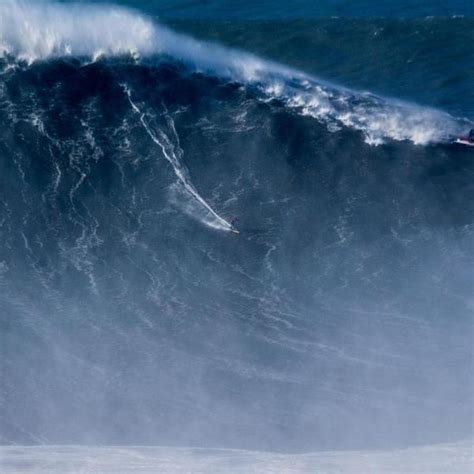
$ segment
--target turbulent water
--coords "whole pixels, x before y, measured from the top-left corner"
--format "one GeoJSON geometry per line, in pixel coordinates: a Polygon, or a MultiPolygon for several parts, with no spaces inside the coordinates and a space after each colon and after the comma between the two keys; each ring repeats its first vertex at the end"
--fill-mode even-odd
{"type": "Polygon", "coordinates": [[[0,439],[3,444],[171,445],[285,451],[333,449],[388,449],[472,438],[473,354],[474,151],[448,142],[473,126],[473,57],[466,41],[474,32],[473,18],[373,19],[254,22],[170,21],[167,27],[151,17],[116,6],[61,5],[0,3],[0,322],[0,439]],[[232,232],[231,217],[238,216],[239,235],[232,232]]]}

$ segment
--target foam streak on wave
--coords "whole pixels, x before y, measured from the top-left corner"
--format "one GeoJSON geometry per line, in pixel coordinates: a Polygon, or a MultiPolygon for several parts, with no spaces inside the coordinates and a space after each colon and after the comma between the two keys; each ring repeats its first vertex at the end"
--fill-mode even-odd
{"type": "Polygon", "coordinates": [[[114,6],[54,5],[34,5],[22,3],[7,3],[0,6],[0,56],[12,56],[30,63],[34,60],[66,56],[84,56],[95,58],[104,55],[130,54],[143,59],[163,54],[182,62],[192,69],[256,87],[265,99],[277,99],[298,112],[310,116],[327,125],[330,130],[345,126],[358,130],[364,135],[366,142],[373,144],[383,143],[386,139],[409,140],[416,144],[423,144],[444,141],[450,136],[459,134],[471,125],[468,121],[456,119],[448,114],[428,108],[377,97],[371,94],[354,92],[325,82],[300,72],[259,58],[254,55],[199,41],[176,33],[135,12],[114,6]]]}
{"type": "MultiPolygon", "coordinates": [[[[202,197],[195,188],[191,182],[186,169],[180,160],[179,156],[183,153],[180,147],[174,145],[169,138],[163,131],[158,129],[155,133],[151,128],[146,119],[146,115],[139,108],[132,99],[130,89],[124,85],[124,90],[133,109],[140,117],[140,122],[154,143],[160,147],[164,156],[171,165],[179,182],[183,187],[187,194],[193,199],[206,211],[204,216],[200,220],[211,227],[222,230],[231,230],[231,224],[217,214],[207,202],[202,197]]],[[[176,134],[173,123],[172,125],[173,133],[176,134]]]]}

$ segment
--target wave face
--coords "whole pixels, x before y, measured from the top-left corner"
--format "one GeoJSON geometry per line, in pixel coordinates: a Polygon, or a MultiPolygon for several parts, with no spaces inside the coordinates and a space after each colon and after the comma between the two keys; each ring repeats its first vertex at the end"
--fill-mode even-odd
{"type": "Polygon", "coordinates": [[[471,435],[472,383],[472,286],[474,161],[471,150],[444,145],[448,135],[464,131],[471,122],[440,111],[339,87],[298,70],[246,53],[190,38],[122,7],[0,4],[0,167],[1,408],[0,439],[5,443],[167,444],[283,450],[384,448],[462,439],[471,435]],[[231,232],[230,216],[239,216],[240,236],[231,232]]]}

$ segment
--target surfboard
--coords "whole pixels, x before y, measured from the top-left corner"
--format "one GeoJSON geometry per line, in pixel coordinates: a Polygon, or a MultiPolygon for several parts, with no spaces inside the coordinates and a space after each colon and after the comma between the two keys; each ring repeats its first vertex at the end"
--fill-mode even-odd
{"type": "Polygon", "coordinates": [[[474,147],[474,142],[473,142],[461,137],[458,137],[454,142],[454,143],[466,146],[473,147],[474,147]]]}
{"type": "Polygon", "coordinates": [[[232,232],[236,234],[240,234],[240,231],[239,231],[235,229],[230,229],[231,231],[232,232]]]}

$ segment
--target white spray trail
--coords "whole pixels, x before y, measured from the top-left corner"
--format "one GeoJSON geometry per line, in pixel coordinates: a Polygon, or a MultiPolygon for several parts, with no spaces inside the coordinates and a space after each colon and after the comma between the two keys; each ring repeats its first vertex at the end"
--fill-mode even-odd
{"type": "MultiPolygon", "coordinates": [[[[134,112],[138,114],[142,125],[154,143],[160,147],[165,158],[170,163],[179,182],[190,197],[196,201],[206,211],[206,215],[202,222],[211,227],[217,229],[231,231],[232,225],[219,215],[202,197],[195,188],[191,182],[186,169],[180,161],[180,156],[182,155],[182,151],[178,144],[176,147],[162,130],[157,129],[156,133],[152,130],[146,120],[146,116],[133,101],[131,95],[131,91],[126,85],[122,85],[134,112]]],[[[173,132],[177,136],[176,132],[174,128],[174,124],[172,124],[173,132]]]]}

